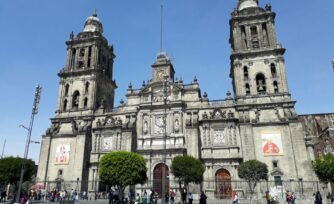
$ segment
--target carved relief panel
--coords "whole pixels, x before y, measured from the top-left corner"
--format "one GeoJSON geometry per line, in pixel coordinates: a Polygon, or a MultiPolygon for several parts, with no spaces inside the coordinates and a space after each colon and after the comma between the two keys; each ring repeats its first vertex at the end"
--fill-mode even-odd
{"type": "Polygon", "coordinates": [[[164,134],[165,132],[165,120],[163,115],[157,115],[155,116],[154,127],[154,134],[164,134]]]}
{"type": "Polygon", "coordinates": [[[222,145],[226,144],[226,137],[225,139],[226,135],[224,133],[224,129],[222,128],[220,129],[214,129],[213,132],[213,144],[216,145],[222,145]]]}

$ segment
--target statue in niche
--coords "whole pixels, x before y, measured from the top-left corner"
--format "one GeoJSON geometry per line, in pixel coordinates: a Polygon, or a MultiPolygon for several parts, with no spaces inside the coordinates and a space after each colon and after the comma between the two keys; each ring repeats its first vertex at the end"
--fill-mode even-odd
{"type": "Polygon", "coordinates": [[[143,133],[146,134],[148,133],[148,123],[145,119],[143,126],[143,133]]]}
{"type": "Polygon", "coordinates": [[[205,111],[202,115],[202,119],[205,120],[209,119],[208,118],[208,115],[205,111]]]}
{"type": "Polygon", "coordinates": [[[99,127],[101,126],[101,120],[99,118],[96,123],[96,126],[99,127]]]}
{"type": "Polygon", "coordinates": [[[179,126],[179,120],[177,119],[175,119],[174,124],[174,128],[175,132],[179,132],[179,128],[180,124],[179,126]]]}
{"type": "Polygon", "coordinates": [[[108,118],[105,125],[112,125],[113,121],[113,119],[112,118],[108,118]]]}
{"type": "Polygon", "coordinates": [[[331,144],[327,138],[325,141],[325,149],[324,150],[325,154],[329,154],[333,153],[333,148],[331,144]]]}
{"type": "Polygon", "coordinates": [[[122,120],[120,118],[116,118],[115,125],[120,126],[122,125],[122,120]]]}

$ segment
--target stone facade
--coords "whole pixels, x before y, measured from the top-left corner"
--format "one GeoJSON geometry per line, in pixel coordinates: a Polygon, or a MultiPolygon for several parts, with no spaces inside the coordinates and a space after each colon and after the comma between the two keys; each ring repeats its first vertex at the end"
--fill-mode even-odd
{"type": "MultiPolygon", "coordinates": [[[[306,116],[298,117],[294,107],[295,103],[290,97],[285,70],[284,54],[285,50],[277,41],[274,22],[275,16],[269,4],[264,8],[259,7],[256,0],[240,0],[237,8],[232,12],[230,21],[231,31],[230,41],[232,49],[231,58],[231,76],[233,85],[234,97],[228,92],[225,99],[210,101],[206,93],[202,94],[196,77],[191,84],[186,84],[180,79],[174,77],[175,70],[168,56],[164,53],[159,53],[155,62],[152,66],[152,79],[137,89],[130,84],[127,90],[126,101],[116,108],[113,107],[116,85],[113,79],[113,64],[115,56],[113,48],[103,36],[103,26],[95,13],[86,20],[84,31],[75,36],[71,34],[67,46],[67,64],[59,73],[60,81],[58,97],[58,106],[55,117],[51,119],[52,124],[43,137],[37,179],[41,181],[59,181],[73,180],[81,181],[79,189],[91,192],[102,190],[98,177],[98,163],[101,156],[108,152],[117,150],[134,151],[143,155],[147,162],[149,181],[142,186],[137,186],[138,190],[155,188],[158,192],[161,187],[160,172],[164,154],[166,154],[166,165],[170,167],[172,158],[178,155],[190,155],[201,160],[205,165],[204,181],[214,181],[215,185],[205,182],[201,187],[207,194],[230,193],[231,189],[221,191],[219,182],[239,181],[237,167],[241,162],[253,159],[261,160],[269,166],[269,180],[314,180],[315,176],[311,166],[313,148],[305,140],[308,125],[306,116]],[[166,152],[162,151],[166,144],[166,152]]],[[[168,176],[168,185],[170,189],[177,189],[178,185],[174,180],[173,175],[168,176]]]]}

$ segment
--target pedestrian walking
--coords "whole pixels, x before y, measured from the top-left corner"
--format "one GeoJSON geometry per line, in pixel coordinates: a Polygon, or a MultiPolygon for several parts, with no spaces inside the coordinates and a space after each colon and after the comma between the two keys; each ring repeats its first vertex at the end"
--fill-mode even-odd
{"type": "Polygon", "coordinates": [[[148,204],[148,198],[146,190],[144,190],[143,199],[143,204],[148,204]]]}
{"type": "Polygon", "coordinates": [[[200,197],[200,199],[199,204],[206,204],[207,197],[203,191],[202,190],[200,197]]]}
{"type": "Polygon", "coordinates": [[[239,204],[238,192],[237,194],[237,192],[233,192],[234,196],[233,194],[233,202],[231,203],[235,204],[239,204]]]}
{"type": "Polygon", "coordinates": [[[186,204],[187,190],[185,187],[182,189],[181,195],[182,203],[185,204],[186,204]]]}
{"type": "Polygon", "coordinates": [[[322,199],[321,195],[319,191],[317,191],[315,195],[315,204],[322,204],[322,199]]]}
{"type": "Polygon", "coordinates": [[[188,195],[188,204],[192,204],[193,200],[193,196],[191,192],[189,192],[188,195]]]}

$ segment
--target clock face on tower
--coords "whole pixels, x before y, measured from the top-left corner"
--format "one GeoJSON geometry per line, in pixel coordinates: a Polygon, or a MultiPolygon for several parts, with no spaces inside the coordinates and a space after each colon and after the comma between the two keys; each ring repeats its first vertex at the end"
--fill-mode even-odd
{"type": "Polygon", "coordinates": [[[165,75],[165,71],[161,70],[157,72],[157,79],[159,80],[163,80],[163,79],[165,75]]]}

